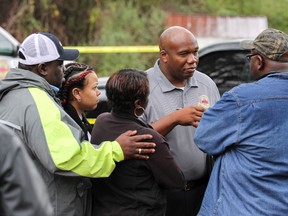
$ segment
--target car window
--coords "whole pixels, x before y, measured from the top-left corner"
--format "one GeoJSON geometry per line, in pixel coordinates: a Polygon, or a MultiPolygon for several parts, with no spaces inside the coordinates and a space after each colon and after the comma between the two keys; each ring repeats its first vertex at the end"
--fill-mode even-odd
{"type": "Polygon", "coordinates": [[[1,34],[0,35],[0,55],[9,55],[9,56],[13,55],[14,51],[14,47],[12,43],[5,37],[1,34]]]}
{"type": "Polygon", "coordinates": [[[230,51],[219,51],[210,53],[200,57],[199,63],[197,69],[202,72],[206,74],[212,78],[216,84],[221,94],[239,84],[244,83],[250,82],[249,62],[247,61],[246,56],[249,52],[244,50],[232,50],[230,51]]]}

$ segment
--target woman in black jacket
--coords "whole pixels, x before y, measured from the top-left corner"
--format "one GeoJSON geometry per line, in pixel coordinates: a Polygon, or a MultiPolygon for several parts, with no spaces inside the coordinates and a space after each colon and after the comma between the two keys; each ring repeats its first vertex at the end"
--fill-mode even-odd
{"type": "MultiPolygon", "coordinates": [[[[135,69],[123,69],[111,75],[106,85],[106,94],[112,109],[111,113],[103,113],[98,116],[92,131],[92,143],[99,144],[103,141],[108,140],[113,140],[126,130],[137,130],[138,134],[143,134],[148,133],[153,135],[152,142],[156,143],[155,153],[147,160],[129,160],[118,163],[115,169],[109,178],[93,179],[93,215],[105,216],[107,215],[128,216],[126,215],[141,216],[147,215],[156,216],[162,216],[165,214],[166,202],[165,190],[180,190],[184,188],[184,182],[183,175],[173,159],[168,146],[163,136],[158,133],[149,126],[138,119],[143,113],[147,105],[149,92],[149,85],[146,73],[135,69]]],[[[140,155],[142,149],[138,149],[140,155]]]]}

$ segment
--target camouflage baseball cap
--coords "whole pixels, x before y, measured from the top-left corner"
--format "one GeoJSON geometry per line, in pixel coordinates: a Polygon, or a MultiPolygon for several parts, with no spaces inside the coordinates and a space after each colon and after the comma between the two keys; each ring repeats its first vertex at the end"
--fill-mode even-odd
{"type": "Polygon", "coordinates": [[[260,33],[255,39],[256,40],[245,40],[241,42],[240,46],[245,49],[254,49],[260,54],[274,61],[288,62],[288,35],[281,31],[276,29],[270,28],[268,28],[260,33]]]}

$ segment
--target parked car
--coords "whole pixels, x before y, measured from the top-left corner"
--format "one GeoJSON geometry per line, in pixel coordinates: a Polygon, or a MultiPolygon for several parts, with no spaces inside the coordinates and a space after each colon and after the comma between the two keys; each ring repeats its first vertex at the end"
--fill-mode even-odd
{"type": "MultiPolygon", "coordinates": [[[[216,84],[219,90],[221,95],[225,92],[237,85],[242,83],[246,83],[251,81],[249,69],[249,63],[246,58],[246,55],[251,51],[240,48],[240,40],[234,40],[232,41],[227,41],[215,43],[202,48],[199,51],[199,63],[197,69],[198,70],[206,74],[212,78],[216,84]]],[[[101,91],[100,100],[98,107],[94,110],[87,113],[87,117],[90,123],[93,124],[98,115],[104,112],[109,112],[110,110],[105,93],[105,84],[109,77],[99,78],[99,83],[98,87],[101,91]]]]}
{"type": "Polygon", "coordinates": [[[3,79],[8,71],[10,67],[16,67],[18,64],[18,51],[20,43],[10,34],[4,29],[1,26],[0,28],[0,79],[3,79]]]}
{"type": "Polygon", "coordinates": [[[197,69],[202,72],[206,74],[212,78],[216,84],[221,94],[230,89],[242,83],[246,83],[251,81],[249,69],[249,63],[246,58],[246,56],[251,50],[243,50],[240,46],[240,40],[234,40],[230,41],[221,42],[209,45],[199,50],[199,63],[197,69]]]}

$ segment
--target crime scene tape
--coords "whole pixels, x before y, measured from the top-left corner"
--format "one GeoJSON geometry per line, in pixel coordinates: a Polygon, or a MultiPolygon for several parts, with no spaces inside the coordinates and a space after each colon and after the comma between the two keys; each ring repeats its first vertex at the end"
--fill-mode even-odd
{"type": "Polygon", "coordinates": [[[80,53],[150,53],[159,52],[159,47],[157,46],[65,46],[65,48],[70,49],[78,49],[80,53]]]}
{"type": "Polygon", "coordinates": [[[87,118],[88,123],[92,125],[96,122],[96,118],[87,118]]]}
{"type": "MultiPolygon", "coordinates": [[[[70,49],[78,49],[80,53],[125,53],[154,53],[159,52],[159,47],[157,46],[65,46],[65,48],[70,49]]],[[[97,118],[87,118],[88,122],[92,125],[95,123],[96,119],[97,118]]]]}

